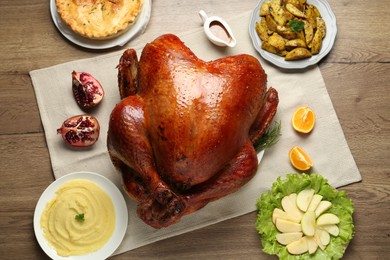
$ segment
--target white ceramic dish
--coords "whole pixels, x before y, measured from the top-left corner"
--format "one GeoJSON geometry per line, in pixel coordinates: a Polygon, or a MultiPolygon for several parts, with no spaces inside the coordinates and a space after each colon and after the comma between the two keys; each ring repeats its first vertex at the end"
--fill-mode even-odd
{"type": "Polygon", "coordinates": [[[327,27],[327,32],[323,42],[321,50],[319,54],[315,55],[308,59],[293,61],[285,61],[284,58],[266,51],[261,48],[261,40],[257,34],[255,28],[256,22],[260,22],[259,10],[263,2],[268,0],[260,0],[257,5],[253,11],[250,19],[249,28],[249,33],[252,40],[253,45],[260,54],[264,59],[281,68],[288,69],[300,69],[308,67],[317,63],[329,53],[333,46],[336,38],[337,30],[336,18],[327,1],[325,0],[308,0],[307,2],[316,6],[325,22],[327,27]]]}
{"type": "Polygon", "coordinates": [[[233,47],[237,44],[236,39],[234,36],[231,28],[226,21],[221,18],[222,17],[214,16],[208,17],[204,10],[200,10],[199,14],[204,24],[203,26],[205,34],[212,43],[218,46],[224,46],[233,47]],[[228,39],[220,38],[215,35],[211,30],[213,23],[215,23],[214,27],[215,26],[219,27],[220,31],[221,30],[226,32],[221,35],[228,36],[228,39]]]}
{"type": "Polygon", "coordinates": [[[106,49],[111,48],[117,46],[123,46],[130,40],[134,37],[143,32],[147,25],[149,21],[151,13],[151,0],[144,0],[141,12],[137,18],[135,24],[124,33],[115,38],[103,40],[95,40],[84,37],[74,32],[68,25],[63,22],[58,13],[56,5],[54,0],[50,0],[50,10],[53,21],[56,26],[61,33],[66,38],[70,41],[79,46],[91,49],[106,49]]]}
{"type": "Polygon", "coordinates": [[[36,206],[34,214],[34,229],[35,235],[41,247],[46,254],[53,259],[57,260],[85,260],[106,259],[115,251],[122,241],[126,232],[128,221],[128,216],[127,205],[123,196],[117,187],[111,181],[99,174],[91,172],[74,172],[76,173],[71,173],[64,176],[51,183],[42,194],[36,206]],[[86,179],[94,182],[102,188],[112,199],[116,212],[116,226],[113,234],[109,241],[98,251],[85,255],[64,257],[57,255],[56,251],[51,247],[49,245],[47,241],[43,236],[43,232],[40,226],[40,219],[44,209],[45,209],[47,203],[53,199],[57,190],[63,183],[75,179],[86,179]]]}

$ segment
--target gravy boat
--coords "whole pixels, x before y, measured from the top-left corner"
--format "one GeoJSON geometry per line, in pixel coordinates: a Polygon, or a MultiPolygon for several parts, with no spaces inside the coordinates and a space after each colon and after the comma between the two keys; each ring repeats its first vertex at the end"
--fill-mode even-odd
{"type": "Polygon", "coordinates": [[[208,17],[204,10],[200,10],[199,14],[203,22],[204,31],[209,40],[213,43],[218,46],[223,46],[234,47],[236,44],[236,40],[229,25],[221,18],[217,16],[214,16],[208,17]]]}

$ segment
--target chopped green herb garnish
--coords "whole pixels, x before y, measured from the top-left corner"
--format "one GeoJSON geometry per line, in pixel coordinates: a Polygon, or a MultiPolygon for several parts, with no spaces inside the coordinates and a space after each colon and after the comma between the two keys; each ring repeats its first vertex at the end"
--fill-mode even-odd
{"type": "Polygon", "coordinates": [[[82,223],[83,222],[85,221],[84,217],[84,213],[80,213],[82,214],[78,214],[75,216],[75,220],[82,223]]]}
{"type": "Polygon", "coordinates": [[[297,33],[302,30],[304,29],[304,23],[303,21],[295,20],[290,20],[289,23],[289,25],[292,31],[296,33],[297,33]]]}

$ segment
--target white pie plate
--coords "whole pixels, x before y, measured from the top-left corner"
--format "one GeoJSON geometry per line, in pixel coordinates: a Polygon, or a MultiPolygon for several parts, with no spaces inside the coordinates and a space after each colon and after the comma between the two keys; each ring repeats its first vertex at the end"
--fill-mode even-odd
{"type": "Polygon", "coordinates": [[[322,47],[319,54],[314,55],[310,58],[301,60],[291,61],[285,61],[284,58],[266,51],[261,48],[261,40],[257,34],[255,27],[256,26],[256,22],[260,22],[259,10],[261,6],[266,0],[260,0],[257,5],[253,11],[250,19],[249,28],[249,33],[254,47],[260,54],[264,59],[281,68],[288,69],[300,69],[308,67],[317,63],[329,53],[332,48],[334,44],[337,32],[336,18],[330,6],[326,0],[307,0],[307,3],[315,5],[319,11],[326,24],[327,30],[325,38],[323,40],[322,47]]]}
{"type": "Polygon", "coordinates": [[[126,232],[128,221],[128,215],[127,206],[124,197],[115,184],[114,184],[108,179],[97,173],[82,171],[84,172],[79,172],[71,173],[59,178],[48,186],[39,199],[35,209],[33,222],[35,235],[40,246],[47,255],[53,259],[57,260],[86,260],[105,259],[112,255],[122,241],[126,232]],[[111,198],[114,204],[116,216],[116,226],[113,235],[105,245],[99,250],[90,254],[74,256],[64,257],[57,255],[56,251],[51,247],[49,245],[47,241],[43,236],[43,232],[40,226],[40,219],[47,203],[53,199],[58,188],[64,183],[70,180],[74,180],[75,179],[83,179],[91,181],[100,186],[111,198]]]}
{"type": "Polygon", "coordinates": [[[117,46],[123,46],[134,37],[143,32],[145,29],[149,21],[151,13],[152,0],[144,0],[141,12],[137,18],[136,22],[124,33],[114,38],[103,40],[96,40],[87,38],[77,34],[65,23],[61,19],[57,11],[55,0],[50,0],[50,10],[53,22],[61,33],[66,38],[70,41],[79,46],[91,49],[106,49],[111,48],[117,46]]]}

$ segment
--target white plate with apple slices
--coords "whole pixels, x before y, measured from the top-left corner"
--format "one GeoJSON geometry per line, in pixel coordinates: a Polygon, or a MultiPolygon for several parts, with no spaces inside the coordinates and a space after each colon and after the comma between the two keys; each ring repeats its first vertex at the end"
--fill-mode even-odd
{"type": "Polygon", "coordinates": [[[285,179],[278,178],[269,192],[262,195],[258,202],[257,207],[259,212],[256,224],[257,229],[260,234],[264,252],[274,255],[278,255],[280,259],[291,257],[302,257],[307,256],[314,259],[337,259],[341,258],[349,242],[352,238],[354,233],[354,228],[352,216],[353,210],[354,212],[352,201],[346,197],[346,192],[342,191],[338,191],[329,185],[326,179],[317,174],[288,174],[285,179]]]}

